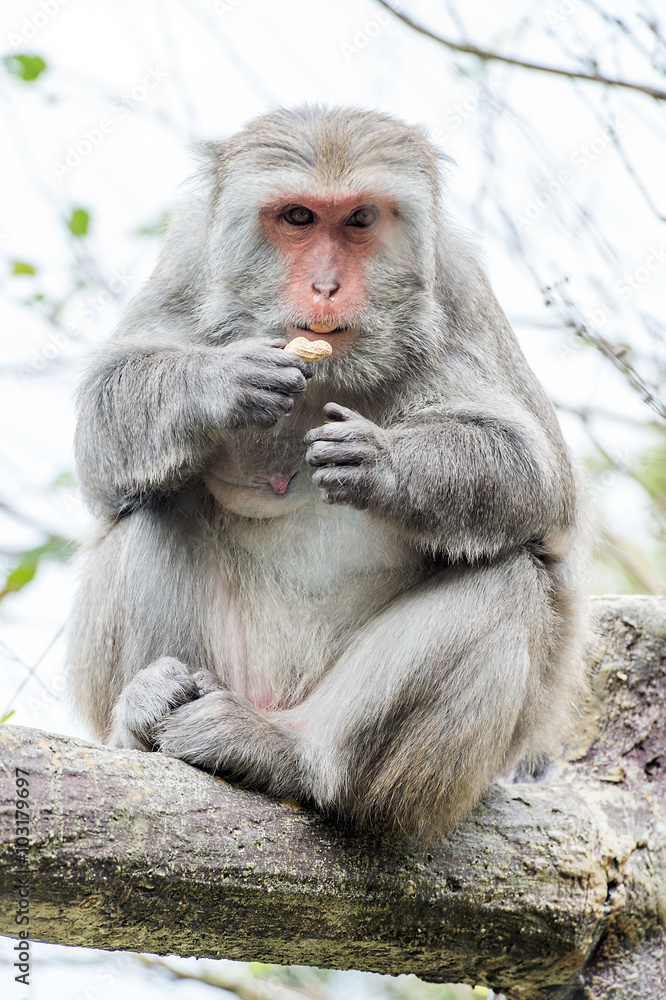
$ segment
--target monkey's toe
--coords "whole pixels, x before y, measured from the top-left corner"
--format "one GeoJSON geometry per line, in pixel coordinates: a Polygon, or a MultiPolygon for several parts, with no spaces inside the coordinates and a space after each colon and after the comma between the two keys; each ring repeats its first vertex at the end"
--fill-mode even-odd
{"type": "Polygon", "coordinates": [[[197,688],[198,696],[202,697],[215,691],[224,690],[226,686],[222,682],[217,676],[210,671],[201,670],[191,676],[197,688]]]}

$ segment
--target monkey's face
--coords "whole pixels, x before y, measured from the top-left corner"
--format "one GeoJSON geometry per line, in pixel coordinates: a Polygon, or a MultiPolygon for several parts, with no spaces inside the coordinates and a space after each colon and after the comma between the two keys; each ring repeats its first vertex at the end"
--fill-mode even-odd
{"type": "Polygon", "coordinates": [[[399,233],[399,211],[396,203],[385,197],[370,193],[321,195],[290,193],[265,206],[260,213],[260,221],[265,235],[282,260],[286,271],[282,304],[290,318],[285,332],[289,338],[301,336],[311,340],[325,340],[331,344],[334,355],[342,353],[356,338],[369,301],[368,280],[372,262],[378,259],[399,233]]]}

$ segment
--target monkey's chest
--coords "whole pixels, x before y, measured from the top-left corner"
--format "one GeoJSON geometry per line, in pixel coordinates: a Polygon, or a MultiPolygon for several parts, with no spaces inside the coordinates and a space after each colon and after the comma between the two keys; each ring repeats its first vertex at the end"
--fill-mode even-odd
{"type": "Polygon", "coordinates": [[[239,434],[229,446],[221,450],[203,474],[204,482],[217,501],[226,509],[243,517],[260,519],[286,516],[300,510],[313,498],[315,492],[311,479],[311,472],[304,461],[303,430],[300,426],[294,433],[274,438],[269,435],[261,437],[239,434]]]}

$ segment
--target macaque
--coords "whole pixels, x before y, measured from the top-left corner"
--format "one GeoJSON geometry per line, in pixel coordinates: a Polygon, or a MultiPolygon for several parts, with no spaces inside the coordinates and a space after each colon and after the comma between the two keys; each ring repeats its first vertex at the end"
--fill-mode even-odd
{"type": "Polygon", "coordinates": [[[465,816],[496,777],[557,751],[584,696],[586,521],[580,486],[550,403],[527,364],[469,244],[445,211],[437,152],[421,131],[382,113],[305,106],[262,115],[228,140],[204,144],[204,165],[167,233],[158,266],[106,347],[94,359],[81,387],[77,453],[81,485],[99,521],[88,548],[69,638],[72,684],[79,711],[98,738],[112,746],[162,752],[277,797],[293,798],[353,827],[392,830],[400,835],[437,836],[465,816]],[[331,357],[311,364],[288,349],[296,336],[330,343],[331,357]]]}

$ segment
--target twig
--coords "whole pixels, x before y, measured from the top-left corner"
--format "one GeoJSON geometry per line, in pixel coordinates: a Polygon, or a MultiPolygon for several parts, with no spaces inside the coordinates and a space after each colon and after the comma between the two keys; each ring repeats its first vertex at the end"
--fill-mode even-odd
{"type": "Polygon", "coordinates": [[[139,955],[141,962],[151,968],[159,967],[165,969],[175,978],[195,980],[233,993],[242,1000],[307,1000],[309,995],[298,989],[293,989],[282,984],[258,980],[237,972],[227,971],[222,967],[208,968],[194,972],[183,970],[173,966],[166,960],[147,955],[139,955]]]}
{"type": "MultiPolygon", "coordinates": [[[[582,321],[575,318],[578,311],[574,303],[565,293],[560,282],[557,287],[550,287],[545,290],[551,301],[558,293],[566,310],[564,321],[569,329],[573,331],[575,335],[593,346],[615,366],[625,377],[631,386],[641,394],[644,400],[662,419],[666,421],[666,406],[652,391],[626,358],[626,352],[624,348],[619,346],[614,346],[605,338],[582,321]]],[[[546,304],[550,303],[547,297],[546,304]]]]}
{"type": "Polygon", "coordinates": [[[595,406],[585,406],[577,407],[556,399],[550,393],[555,409],[572,414],[585,423],[592,419],[602,419],[614,421],[627,425],[631,425],[641,429],[646,428],[656,429],[663,431],[665,426],[660,422],[651,420],[647,421],[621,413],[595,406]]]}
{"type": "Polygon", "coordinates": [[[445,38],[431,31],[397,10],[384,0],[375,0],[382,6],[404,23],[417,32],[439,43],[453,51],[471,55],[484,61],[495,61],[529,70],[621,88],[643,93],[658,101],[666,101],[666,91],[645,84],[635,83],[605,76],[599,73],[584,73],[580,71],[555,67],[501,55],[470,44],[460,43],[445,38]]]}
{"type": "Polygon", "coordinates": [[[641,550],[627,539],[614,533],[608,526],[602,525],[602,532],[603,541],[610,551],[614,559],[634,578],[645,593],[659,595],[664,593],[664,582],[641,550]]]}

